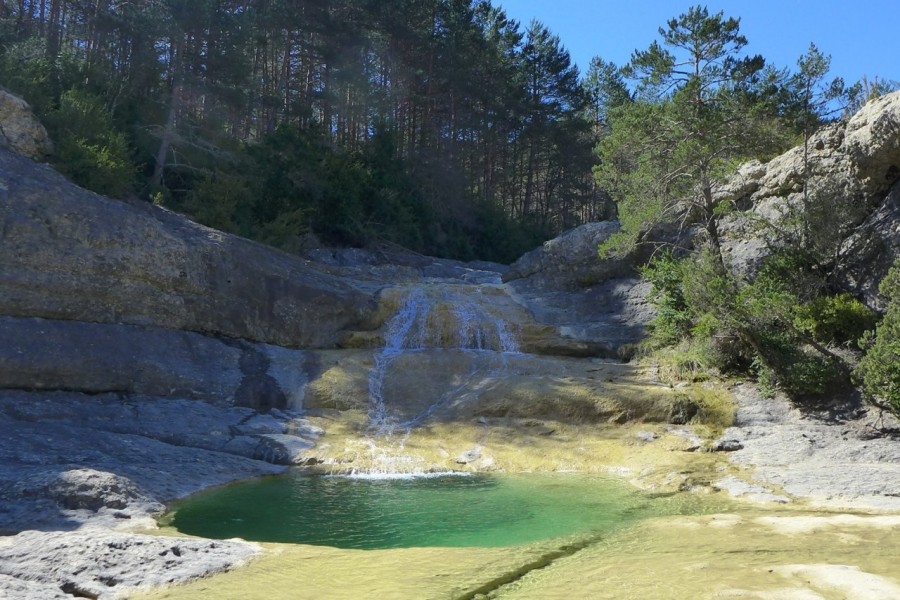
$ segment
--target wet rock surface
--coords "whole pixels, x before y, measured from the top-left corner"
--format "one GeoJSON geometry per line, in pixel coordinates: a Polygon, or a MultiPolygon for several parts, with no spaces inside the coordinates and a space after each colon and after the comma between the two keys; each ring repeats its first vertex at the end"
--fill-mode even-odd
{"type": "Polygon", "coordinates": [[[400,247],[391,245],[379,248],[365,249],[352,248],[340,249],[315,248],[304,252],[303,256],[312,262],[316,268],[334,275],[355,279],[362,282],[423,283],[451,282],[466,284],[498,284],[510,268],[502,264],[484,261],[473,261],[465,262],[449,259],[442,259],[418,254],[400,247]]]}

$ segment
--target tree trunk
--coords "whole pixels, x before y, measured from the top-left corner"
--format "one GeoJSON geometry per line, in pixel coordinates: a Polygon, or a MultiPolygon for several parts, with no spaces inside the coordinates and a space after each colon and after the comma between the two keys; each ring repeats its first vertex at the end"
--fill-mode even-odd
{"type": "Polygon", "coordinates": [[[177,85],[173,85],[170,95],[168,116],[164,128],[160,137],[160,144],[156,156],[156,160],[153,174],[150,181],[151,185],[155,188],[159,188],[163,185],[163,181],[167,158],[172,143],[175,137],[175,128],[178,109],[180,92],[177,85]]]}

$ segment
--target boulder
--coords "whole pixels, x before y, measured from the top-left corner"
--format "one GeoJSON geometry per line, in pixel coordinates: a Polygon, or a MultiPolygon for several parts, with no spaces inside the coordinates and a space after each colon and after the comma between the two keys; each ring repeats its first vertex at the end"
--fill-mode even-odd
{"type": "Polygon", "coordinates": [[[615,220],[584,224],[549,241],[518,259],[503,277],[509,294],[528,312],[535,325],[523,328],[521,346],[525,352],[582,357],[595,356],[615,358],[625,356],[629,347],[644,338],[647,325],[656,314],[648,299],[650,286],[638,278],[634,269],[638,256],[634,254],[619,258],[601,259],[598,255],[598,246],[621,229],[615,220]]]}
{"type": "Polygon", "coordinates": [[[847,122],[843,148],[849,159],[854,176],[861,182],[869,195],[883,194],[900,176],[900,92],[895,92],[872,100],[867,103],[847,122]]]}
{"type": "Polygon", "coordinates": [[[503,280],[507,282],[528,278],[533,285],[545,287],[572,289],[584,288],[611,278],[622,276],[630,271],[632,263],[626,259],[600,260],[598,256],[598,246],[620,230],[619,224],[613,220],[587,223],[568,231],[525,254],[511,265],[503,280]]]}
{"type": "Polygon", "coordinates": [[[46,130],[33,114],[29,105],[22,99],[0,88],[0,148],[5,148],[35,160],[41,160],[52,151],[52,145],[46,130]]]}
{"type": "Polygon", "coordinates": [[[316,270],[309,262],[256,243],[193,223],[184,217],[146,203],[128,203],[104,198],[75,186],[48,167],[0,149],[0,229],[4,235],[0,268],[0,315],[153,326],[214,334],[289,347],[333,347],[343,329],[363,323],[376,306],[370,294],[351,282],[316,270]]]}
{"type": "MultiPolygon", "coordinates": [[[[97,511],[102,508],[123,509],[136,502],[154,502],[128,478],[112,473],[83,468],[75,468],[56,473],[41,482],[31,481],[19,486],[25,496],[42,496],[55,501],[63,509],[97,511]]],[[[156,510],[160,512],[164,509],[162,504],[156,503],[156,510]]]]}

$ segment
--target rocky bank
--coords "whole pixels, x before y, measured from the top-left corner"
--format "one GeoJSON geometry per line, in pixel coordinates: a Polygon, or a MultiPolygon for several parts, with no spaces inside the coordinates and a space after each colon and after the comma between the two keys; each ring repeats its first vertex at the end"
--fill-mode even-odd
{"type": "MultiPolygon", "coordinates": [[[[577,400],[575,412],[606,419],[624,413],[623,402],[598,397],[598,383],[588,368],[568,369],[564,356],[616,355],[619,344],[638,339],[647,311],[623,317],[611,301],[591,319],[590,290],[578,287],[584,298],[579,315],[565,315],[563,299],[552,300],[542,315],[530,309],[554,294],[548,286],[530,286],[519,296],[511,296],[501,283],[506,266],[437,260],[396,249],[313,251],[304,259],[201,226],[150,203],[110,200],[74,186],[47,165],[32,161],[49,151],[45,134],[20,100],[2,94],[5,141],[0,147],[0,504],[0,589],[18,599],[78,595],[111,598],[129,595],[136,588],[176,582],[239,565],[259,550],[251,544],[158,539],[137,533],[114,533],[155,527],[154,519],[170,501],[232,481],[281,472],[289,466],[320,460],[312,450],[324,432],[304,415],[304,410],[367,410],[369,373],[384,342],[386,324],[410,290],[425,285],[484,290],[485,302],[515,316],[526,351],[552,355],[551,363],[522,365],[519,378],[500,385],[490,371],[467,365],[471,383],[485,392],[464,398],[437,419],[528,411],[509,403],[555,411],[543,398],[552,390],[577,400]],[[581,317],[611,331],[614,324],[629,324],[628,333],[606,341],[572,328],[581,317]],[[155,552],[168,542],[177,550],[155,552]],[[147,552],[168,558],[147,561],[147,552]]],[[[416,413],[437,399],[463,356],[408,365],[390,385],[402,393],[425,368],[434,384],[410,411],[416,413]]],[[[595,238],[578,237],[584,256],[592,255],[595,238]]],[[[632,277],[627,265],[605,275],[632,277]]],[[[535,273],[516,274],[520,286],[535,273]]]]}
{"type": "MultiPolygon", "coordinates": [[[[389,248],[373,250],[315,250],[300,258],[201,226],[147,203],[114,201],[78,188],[46,166],[0,146],[0,535],[0,595],[19,598],[124,597],[138,588],[178,582],[241,565],[260,551],[254,544],[156,537],[132,531],[155,526],[153,519],[171,501],[231,481],[280,472],[292,465],[332,461],[318,468],[350,470],[352,457],[329,441],[328,428],[340,422],[350,437],[364,437],[372,374],[391,335],[390,323],[414,289],[432,289],[433,328],[459,327],[458,298],[470,299],[479,318],[513,324],[518,351],[498,363],[458,349],[436,347],[399,358],[384,390],[399,399],[398,414],[439,424],[466,424],[480,436],[473,447],[437,448],[429,468],[491,468],[483,442],[494,431],[508,437],[518,423],[540,439],[570,440],[551,423],[666,422],[679,391],[655,384],[651,370],[615,362],[640,340],[653,312],[631,259],[597,261],[596,245],[617,230],[615,223],[590,223],[543,245],[510,266],[437,260],[389,248]]],[[[715,484],[735,494],[770,502],[809,496],[896,510],[898,456],[895,441],[865,439],[870,416],[849,409],[832,419],[760,400],[751,387],[739,387],[738,423],[719,443],[743,469],[715,484]],[[855,482],[833,474],[855,470],[863,475],[855,482]]],[[[822,163],[851,180],[867,210],[848,227],[848,249],[861,229],[877,232],[849,265],[845,278],[875,307],[877,282],[900,249],[897,178],[900,167],[900,93],[869,103],[860,114],[817,135],[813,145],[822,163]]],[[[797,201],[798,156],[796,149],[766,164],[745,165],[722,191],[749,215],[797,201]]],[[[738,214],[729,225],[727,243],[732,260],[751,266],[765,252],[738,214]]],[[[682,429],[665,434],[673,452],[697,450],[704,441],[682,429]]],[[[660,438],[652,427],[626,444],[651,447],[660,438]]],[[[15,110],[16,131],[36,130],[25,109],[15,110]]],[[[37,132],[34,152],[7,141],[4,145],[38,158],[47,148],[37,132]]],[[[689,485],[684,476],[671,485],[689,485]]]]}

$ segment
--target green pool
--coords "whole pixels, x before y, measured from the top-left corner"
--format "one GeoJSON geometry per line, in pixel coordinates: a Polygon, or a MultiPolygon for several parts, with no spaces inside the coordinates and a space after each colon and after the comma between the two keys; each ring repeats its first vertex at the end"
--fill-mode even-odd
{"type": "Polygon", "coordinates": [[[650,516],[709,512],[710,504],[691,494],[655,496],[640,493],[624,483],[611,478],[568,475],[439,476],[399,480],[361,479],[307,475],[299,473],[242,483],[196,497],[182,504],[167,520],[183,533],[218,539],[237,537],[255,541],[310,544],[355,549],[374,549],[412,547],[501,547],[590,532],[598,535],[650,516]]]}

